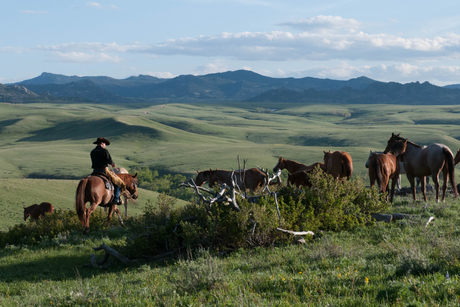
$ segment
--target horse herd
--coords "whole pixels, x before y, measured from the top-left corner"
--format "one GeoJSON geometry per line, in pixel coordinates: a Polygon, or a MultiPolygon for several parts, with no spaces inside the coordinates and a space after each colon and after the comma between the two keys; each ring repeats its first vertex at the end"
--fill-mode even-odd
{"type": "MultiPolygon", "coordinates": [[[[444,201],[447,188],[447,182],[450,181],[453,195],[458,196],[454,170],[455,165],[460,162],[460,149],[455,157],[446,145],[437,143],[422,147],[393,133],[383,152],[371,152],[368,162],[370,185],[374,186],[376,181],[381,193],[390,192],[388,181],[392,180],[390,198],[390,202],[393,201],[395,186],[400,174],[404,170],[411,186],[413,198],[416,201],[416,193],[415,178],[420,178],[421,188],[425,202],[427,201],[425,189],[425,176],[431,176],[435,186],[436,196],[436,202],[439,202],[439,174],[442,173],[444,179],[442,201],[444,201]]],[[[323,161],[308,165],[279,157],[278,162],[273,169],[274,173],[284,169],[288,170],[288,183],[297,187],[311,187],[309,177],[314,168],[319,168],[323,171],[332,175],[333,179],[350,180],[353,173],[353,163],[350,154],[344,151],[325,152],[323,161]]],[[[108,224],[113,213],[116,212],[121,225],[123,224],[118,207],[110,202],[113,192],[107,188],[103,179],[92,175],[81,179],[77,188],[75,205],[79,220],[85,228],[85,234],[89,229],[89,219],[91,214],[98,206],[109,207],[108,224]],[[86,208],[88,201],[91,205],[86,208]]],[[[214,170],[197,171],[195,185],[200,186],[207,182],[211,186],[224,183],[231,186],[234,177],[239,188],[253,191],[263,186],[267,181],[267,174],[256,168],[239,171],[214,170]]],[[[116,170],[119,178],[123,180],[126,187],[125,194],[125,216],[127,212],[127,199],[137,199],[137,174],[131,175],[126,171],[116,170]]],[[[51,213],[55,210],[49,202],[38,204],[24,208],[24,221],[30,216],[36,220],[47,212],[51,213]]]]}
{"type": "MultiPolygon", "coordinates": [[[[421,188],[425,202],[427,201],[425,176],[431,176],[435,186],[436,196],[436,202],[439,202],[440,187],[439,182],[439,174],[442,173],[444,181],[442,189],[442,200],[444,202],[447,188],[447,182],[451,182],[452,192],[457,198],[458,195],[454,171],[455,165],[460,162],[460,149],[455,157],[446,145],[437,143],[422,147],[411,141],[393,133],[383,152],[371,152],[366,166],[369,170],[369,178],[371,187],[377,183],[379,192],[383,193],[388,192],[387,197],[391,203],[394,197],[395,187],[401,173],[405,173],[410,183],[413,199],[416,200],[416,191],[415,178],[420,178],[421,188]],[[389,184],[391,178],[391,193],[389,184]]],[[[348,180],[352,177],[353,169],[353,162],[349,153],[342,151],[329,152],[324,151],[324,161],[307,165],[279,157],[278,162],[273,169],[274,172],[285,169],[289,171],[287,183],[298,187],[310,187],[309,175],[317,166],[323,171],[330,174],[336,179],[342,178],[348,180]]],[[[237,184],[240,188],[247,188],[252,191],[265,184],[267,175],[258,169],[252,168],[243,171],[242,175],[237,171],[215,170],[197,171],[196,184],[201,187],[206,181],[211,186],[224,183],[231,185],[232,173],[236,174],[237,184]]]]}

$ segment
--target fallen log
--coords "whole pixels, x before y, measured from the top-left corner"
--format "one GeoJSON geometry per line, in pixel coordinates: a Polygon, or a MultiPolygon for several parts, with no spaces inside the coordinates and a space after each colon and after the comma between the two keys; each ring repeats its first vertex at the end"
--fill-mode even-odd
{"type": "Polygon", "coordinates": [[[93,250],[97,251],[99,250],[103,250],[105,251],[105,255],[104,259],[100,261],[96,261],[95,256],[94,254],[91,254],[91,266],[98,268],[105,268],[101,265],[103,264],[108,260],[110,256],[112,256],[127,266],[134,266],[139,264],[137,260],[131,260],[117,251],[103,243],[98,247],[93,247],[93,250]]]}
{"type": "Polygon", "coordinates": [[[278,227],[276,229],[279,231],[291,234],[295,236],[307,235],[309,234],[314,236],[315,235],[314,232],[311,231],[297,232],[289,230],[285,230],[278,227]]]}

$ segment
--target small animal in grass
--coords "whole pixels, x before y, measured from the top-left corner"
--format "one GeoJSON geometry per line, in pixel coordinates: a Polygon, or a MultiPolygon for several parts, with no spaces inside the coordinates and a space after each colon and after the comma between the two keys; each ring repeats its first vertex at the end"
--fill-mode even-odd
{"type": "Polygon", "coordinates": [[[42,202],[40,205],[36,204],[32,205],[28,207],[24,207],[24,221],[26,221],[30,215],[34,220],[38,220],[41,216],[45,216],[45,213],[50,213],[54,212],[54,208],[52,204],[48,202],[42,202]]]}

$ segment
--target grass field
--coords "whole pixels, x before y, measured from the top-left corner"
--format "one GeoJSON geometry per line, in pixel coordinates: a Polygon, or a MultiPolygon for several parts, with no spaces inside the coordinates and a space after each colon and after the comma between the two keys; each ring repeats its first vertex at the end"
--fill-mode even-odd
{"type": "MultiPolygon", "coordinates": [[[[460,242],[459,201],[449,196],[446,203],[436,204],[431,194],[428,203],[412,203],[411,198],[398,197],[388,213],[404,213],[412,215],[411,219],[389,224],[385,223],[338,233],[326,232],[306,244],[233,251],[225,256],[199,251],[182,255],[178,261],[156,262],[129,268],[115,262],[106,270],[84,267],[93,252],[101,260],[102,254],[91,249],[104,243],[114,247],[122,247],[129,241],[130,229],[111,228],[92,232],[87,236],[75,231],[30,246],[9,244],[0,248],[0,306],[392,306],[459,306],[460,242]],[[431,215],[436,219],[428,226],[424,226],[431,215]]],[[[147,166],[164,172],[179,173],[194,176],[195,170],[214,168],[225,169],[238,168],[237,157],[247,159],[247,167],[273,168],[279,156],[309,164],[323,160],[323,150],[345,150],[353,156],[355,175],[365,178],[367,171],[364,166],[370,149],[383,150],[392,132],[398,133],[421,145],[437,142],[446,144],[455,152],[460,146],[460,106],[328,105],[219,103],[150,105],[29,104],[16,105],[1,103],[0,108],[0,231],[22,222],[22,207],[47,200],[57,208],[73,210],[74,196],[78,180],[91,172],[89,153],[97,136],[104,136],[112,142],[109,149],[117,165],[127,168],[147,166]]],[[[148,202],[156,202],[158,193],[140,189],[138,207],[131,206],[128,213],[132,216],[139,214],[148,202]]]]}

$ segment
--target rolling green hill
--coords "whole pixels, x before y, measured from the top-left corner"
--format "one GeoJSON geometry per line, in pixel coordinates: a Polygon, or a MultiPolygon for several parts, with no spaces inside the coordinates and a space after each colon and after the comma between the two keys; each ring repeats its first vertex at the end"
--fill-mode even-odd
{"type": "Polygon", "coordinates": [[[353,156],[355,174],[364,177],[368,171],[363,167],[370,149],[383,150],[392,132],[398,133],[421,145],[437,142],[446,144],[454,151],[460,147],[460,107],[451,106],[343,105],[268,104],[254,104],[248,105],[243,103],[217,104],[120,105],[59,104],[0,104],[0,178],[37,178],[78,179],[91,172],[89,153],[94,146],[92,142],[99,136],[107,137],[112,143],[109,149],[117,165],[127,168],[137,166],[194,176],[196,170],[214,168],[225,169],[238,168],[237,157],[247,160],[247,167],[273,168],[279,155],[308,165],[323,160],[323,151],[342,149],[349,152],[353,156]]]}

